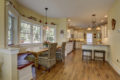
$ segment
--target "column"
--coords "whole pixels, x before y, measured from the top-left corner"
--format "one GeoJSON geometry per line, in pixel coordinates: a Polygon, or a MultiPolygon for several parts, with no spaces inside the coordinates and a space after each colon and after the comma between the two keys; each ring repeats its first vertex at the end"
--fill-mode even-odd
{"type": "Polygon", "coordinates": [[[19,53],[19,49],[12,48],[10,49],[0,49],[0,54],[2,54],[3,61],[2,64],[3,62],[2,67],[2,71],[1,69],[2,73],[2,80],[18,80],[18,76],[17,67],[17,54],[19,53]]]}

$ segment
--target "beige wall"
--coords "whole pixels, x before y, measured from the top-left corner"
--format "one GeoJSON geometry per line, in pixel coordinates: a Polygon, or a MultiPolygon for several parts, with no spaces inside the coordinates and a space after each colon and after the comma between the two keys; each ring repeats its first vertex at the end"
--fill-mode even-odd
{"type": "Polygon", "coordinates": [[[110,45],[111,47],[111,52],[109,56],[110,56],[109,59],[110,64],[111,64],[118,73],[120,73],[120,32],[118,32],[118,29],[120,29],[120,0],[116,0],[116,1],[113,5],[111,9],[109,10],[108,15],[108,38],[105,38],[103,42],[110,45]],[[116,26],[115,30],[112,30],[111,19],[114,18],[115,19],[117,23],[116,22],[116,26]],[[116,61],[119,60],[118,62],[116,61]]]}
{"type": "Polygon", "coordinates": [[[67,27],[66,18],[62,19],[60,19],[58,20],[58,24],[57,28],[58,26],[57,31],[57,37],[56,35],[58,44],[59,45],[63,44],[61,43],[67,41],[67,27]],[[60,32],[61,32],[62,29],[64,32],[63,36],[60,32]]]}
{"type": "Polygon", "coordinates": [[[0,0],[0,48],[4,48],[5,46],[5,0],[0,0]]]}

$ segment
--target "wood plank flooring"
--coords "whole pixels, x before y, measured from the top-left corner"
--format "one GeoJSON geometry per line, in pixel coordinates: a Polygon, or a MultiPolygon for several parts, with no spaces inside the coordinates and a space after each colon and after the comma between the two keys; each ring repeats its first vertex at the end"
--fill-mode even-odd
{"type": "Polygon", "coordinates": [[[40,68],[40,70],[37,70],[37,80],[120,80],[120,76],[114,71],[110,65],[106,62],[105,63],[101,61],[82,61],[81,52],[81,50],[77,50],[73,52],[66,57],[65,63],[60,62],[56,64],[56,66],[52,68],[50,72],[47,72],[43,73],[40,68]]]}

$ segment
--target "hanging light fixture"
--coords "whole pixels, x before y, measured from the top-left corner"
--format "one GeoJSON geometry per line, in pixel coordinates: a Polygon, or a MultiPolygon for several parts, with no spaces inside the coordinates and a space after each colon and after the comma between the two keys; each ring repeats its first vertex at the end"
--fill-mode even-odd
{"type": "Polygon", "coordinates": [[[87,28],[88,32],[89,31],[93,29],[90,27],[87,28]]]}
{"type": "Polygon", "coordinates": [[[96,27],[96,14],[92,14],[92,26],[93,28],[96,27]]]}
{"type": "MultiPolygon", "coordinates": [[[[97,30],[101,30],[101,28],[99,27],[97,27],[96,14],[93,14],[92,17],[92,27],[96,29],[97,30]]],[[[104,21],[104,20],[103,19],[103,21],[104,21]]]]}
{"type": "Polygon", "coordinates": [[[44,29],[47,30],[49,29],[48,24],[48,19],[47,14],[48,8],[45,8],[46,15],[45,18],[46,20],[44,25],[44,29]]]}

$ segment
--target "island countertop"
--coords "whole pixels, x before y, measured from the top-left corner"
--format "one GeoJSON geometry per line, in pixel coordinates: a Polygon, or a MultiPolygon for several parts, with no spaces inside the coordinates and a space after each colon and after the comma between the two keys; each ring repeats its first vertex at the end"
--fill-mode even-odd
{"type": "Polygon", "coordinates": [[[105,44],[81,44],[83,45],[94,46],[109,46],[111,45],[105,44]]]}
{"type": "MultiPolygon", "coordinates": [[[[94,50],[104,50],[105,52],[105,60],[108,61],[108,57],[110,52],[110,45],[104,44],[82,44],[82,49],[88,50],[92,50],[92,54],[94,54],[94,50]]],[[[101,58],[101,55],[97,55],[100,56],[101,58]]],[[[91,57],[94,58],[94,56],[91,57]]]]}

